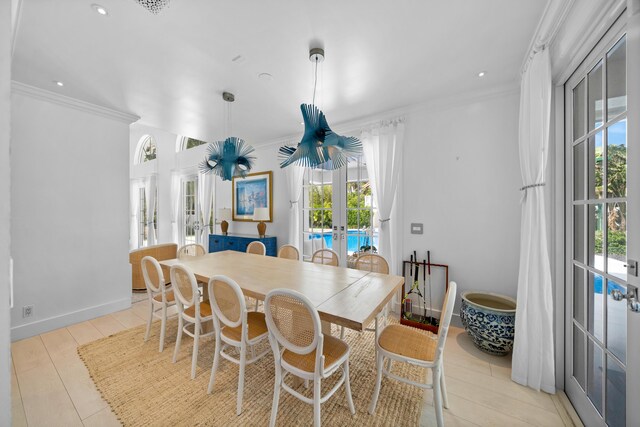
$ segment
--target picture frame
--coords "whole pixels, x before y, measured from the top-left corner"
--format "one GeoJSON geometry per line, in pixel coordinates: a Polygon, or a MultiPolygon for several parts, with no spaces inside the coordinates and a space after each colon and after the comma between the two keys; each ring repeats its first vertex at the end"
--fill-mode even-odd
{"type": "Polygon", "coordinates": [[[237,221],[254,222],[253,217],[253,209],[256,207],[267,207],[269,210],[269,220],[264,222],[273,222],[273,204],[272,200],[273,192],[273,175],[272,171],[250,173],[243,178],[232,177],[232,220],[237,221]]]}

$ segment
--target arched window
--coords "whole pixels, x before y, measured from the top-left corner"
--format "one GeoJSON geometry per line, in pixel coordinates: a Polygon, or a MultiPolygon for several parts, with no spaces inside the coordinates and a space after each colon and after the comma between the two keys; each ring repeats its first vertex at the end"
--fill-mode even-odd
{"type": "Polygon", "coordinates": [[[208,144],[206,143],[208,142],[184,136],[181,139],[178,152],[179,151],[181,151],[193,148],[198,146],[208,144]]]}
{"type": "Polygon", "coordinates": [[[134,164],[139,164],[156,159],[157,153],[157,149],[156,144],[152,136],[148,135],[144,135],[140,140],[137,148],[135,160],[134,164]]]}

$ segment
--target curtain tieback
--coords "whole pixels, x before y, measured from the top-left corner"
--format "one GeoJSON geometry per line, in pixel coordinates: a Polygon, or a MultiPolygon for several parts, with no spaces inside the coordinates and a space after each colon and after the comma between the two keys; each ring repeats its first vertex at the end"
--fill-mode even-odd
{"type": "Polygon", "coordinates": [[[294,204],[297,204],[299,201],[298,200],[294,201],[290,200],[289,203],[290,201],[290,208],[293,208],[294,204]]]}
{"type": "Polygon", "coordinates": [[[540,187],[542,187],[546,185],[545,181],[541,183],[538,183],[526,185],[520,188],[520,191],[524,191],[523,192],[521,199],[521,203],[524,203],[525,199],[526,201],[527,194],[527,190],[531,188],[540,187]]]}
{"type": "Polygon", "coordinates": [[[391,218],[388,218],[384,219],[380,219],[379,222],[382,223],[390,221],[391,218]]]}

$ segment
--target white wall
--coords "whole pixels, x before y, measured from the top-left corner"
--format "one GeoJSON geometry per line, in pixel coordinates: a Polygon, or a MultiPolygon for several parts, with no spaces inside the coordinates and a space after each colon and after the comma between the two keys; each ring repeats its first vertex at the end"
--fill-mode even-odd
{"type": "Polygon", "coordinates": [[[406,118],[406,127],[402,184],[403,188],[403,257],[407,260],[414,249],[422,259],[427,249],[431,251],[432,261],[448,264],[450,268],[450,279],[458,283],[459,293],[465,290],[491,291],[515,297],[517,289],[518,267],[519,262],[520,194],[518,190],[521,185],[518,151],[518,124],[519,94],[516,90],[440,109],[431,108],[409,113],[406,118]],[[412,222],[424,223],[424,235],[411,235],[409,228],[412,222]]]}
{"type": "Polygon", "coordinates": [[[19,84],[14,83],[12,92],[11,225],[11,248],[14,261],[15,305],[11,313],[13,340],[19,339],[129,307],[131,294],[128,248],[129,223],[124,215],[129,210],[128,159],[129,125],[134,117],[19,84]],[[22,306],[34,305],[34,317],[22,318],[22,306]]]}
{"type": "Polygon", "coordinates": [[[0,425],[11,425],[10,334],[9,285],[10,224],[10,80],[11,58],[11,2],[2,1],[0,5],[0,200],[3,200],[0,204],[0,425]]]}

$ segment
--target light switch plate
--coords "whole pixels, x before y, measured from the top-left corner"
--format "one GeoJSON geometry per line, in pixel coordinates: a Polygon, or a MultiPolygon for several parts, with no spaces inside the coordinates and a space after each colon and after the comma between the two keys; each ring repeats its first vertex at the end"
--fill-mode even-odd
{"type": "Polygon", "coordinates": [[[423,234],[423,224],[421,223],[411,223],[411,234],[423,234]]]}

